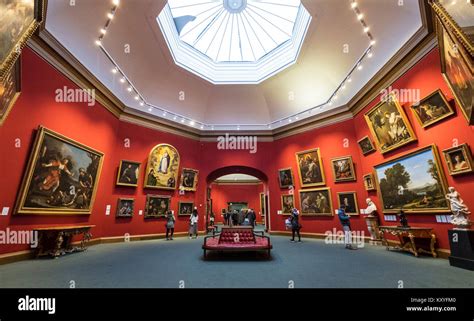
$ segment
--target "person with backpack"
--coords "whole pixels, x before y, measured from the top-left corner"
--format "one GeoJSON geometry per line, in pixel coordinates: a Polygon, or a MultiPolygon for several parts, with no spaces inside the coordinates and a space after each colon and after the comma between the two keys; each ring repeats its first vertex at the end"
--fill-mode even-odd
{"type": "Polygon", "coordinates": [[[356,250],[358,248],[353,247],[352,244],[351,226],[350,223],[350,216],[346,214],[345,209],[346,211],[346,207],[343,203],[338,210],[338,216],[344,231],[344,238],[345,248],[348,249],[352,250],[356,250]]]}
{"type": "Polygon", "coordinates": [[[298,238],[298,242],[300,243],[302,242],[301,239],[300,231],[302,227],[300,223],[299,222],[299,211],[295,208],[293,208],[291,212],[291,219],[292,237],[291,242],[295,242],[295,234],[297,234],[298,238]]]}
{"type": "Polygon", "coordinates": [[[175,217],[172,211],[169,210],[167,213],[166,217],[167,221],[166,226],[166,240],[173,240],[174,229],[175,225],[175,217]]]}

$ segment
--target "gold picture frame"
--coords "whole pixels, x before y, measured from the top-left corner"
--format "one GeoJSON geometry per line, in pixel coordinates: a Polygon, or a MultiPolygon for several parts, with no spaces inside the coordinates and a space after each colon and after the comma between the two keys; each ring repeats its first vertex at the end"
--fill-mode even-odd
{"type": "Polygon", "coordinates": [[[144,218],[159,218],[166,217],[167,211],[171,209],[171,196],[163,195],[154,195],[148,194],[146,198],[145,213],[144,218]]]}
{"type": "Polygon", "coordinates": [[[411,109],[417,120],[422,128],[426,128],[435,124],[453,115],[454,111],[446,99],[444,95],[439,88],[424,98],[416,105],[411,106],[411,109]],[[425,107],[422,113],[421,109],[424,105],[425,107]],[[428,112],[427,108],[431,108],[428,112]]]}
{"type": "Polygon", "coordinates": [[[339,157],[331,159],[331,166],[333,175],[335,182],[341,182],[356,181],[355,167],[354,166],[352,156],[342,156],[344,157],[339,157]]]}
{"type": "Polygon", "coordinates": [[[376,149],[372,141],[369,136],[365,136],[358,141],[358,144],[364,156],[375,151],[376,151],[376,149]]]}
{"type": "Polygon", "coordinates": [[[127,160],[121,160],[120,163],[117,175],[116,184],[118,186],[137,187],[139,178],[140,172],[141,163],[139,162],[127,160]]]}
{"type": "Polygon", "coordinates": [[[366,190],[367,191],[371,191],[376,190],[375,179],[374,175],[371,173],[370,173],[363,176],[364,186],[366,190]]]}
{"type": "Polygon", "coordinates": [[[189,191],[196,191],[197,189],[198,180],[199,174],[199,170],[188,168],[182,168],[181,175],[180,186],[180,190],[189,191]]]}
{"type": "Polygon", "coordinates": [[[332,201],[331,190],[328,186],[323,188],[321,188],[302,190],[299,191],[300,211],[302,216],[334,216],[334,211],[332,201]]]}
{"type": "Polygon", "coordinates": [[[381,154],[384,154],[391,151],[408,144],[417,140],[416,136],[410,123],[402,107],[399,103],[394,94],[389,94],[387,98],[380,101],[377,105],[372,108],[364,115],[368,126],[371,133],[381,154]],[[378,123],[376,128],[374,128],[374,121],[378,123]],[[383,108],[385,111],[381,112],[383,108]]]}
{"type": "Polygon", "coordinates": [[[18,59],[15,64],[10,70],[3,81],[4,82],[0,82],[0,126],[2,126],[9,114],[21,93],[21,59],[18,59]]]}
{"type": "Polygon", "coordinates": [[[261,215],[262,217],[266,215],[266,213],[267,209],[265,199],[266,199],[266,195],[265,193],[261,193],[259,194],[260,204],[260,209],[261,215]]]}
{"type": "Polygon", "coordinates": [[[319,148],[316,148],[308,150],[299,152],[296,153],[296,160],[298,168],[298,174],[300,179],[300,183],[302,188],[321,186],[324,186],[326,183],[323,165],[322,162],[321,153],[319,148]],[[308,164],[304,164],[311,161],[314,163],[308,164]],[[307,168],[311,165],[313,169],[307,168]],[[315,158],[317,161],[317,163],[314,162],[315,158]],[[305,173],[301,172],[305,169],[305,173]]]}
{"type": "Polygon", "coordinates": [[[178,216],[189,216],[192,214],[194,207],[194,202],[186,202],[180,201],[178,204],[178,216]]]}
{"type": "Polygon", "coordinates": [[[178,151],[174,146],[167,144],[158,144],[150,151],[146,167],[144,187],[154,189],[173,190],[177,189],[180,160],[180,156],[178,151]]]}
{"type": "Polygon", "coordinates": [[[282,194],[281,197],[281,211],[282,215],[291,215],[291,210],[296,207],[294,194],[282,194]],[[291,204],[287,204],[287,199],[291,199],[292,200],[291,204]]]}
{"type": "Polygon", "coordinates": [[[450,208],[445,196],[447,192],[447,183],[440,161],[437,148],[435,144],[416,149],[409,152],[386,161],[374,167],[374,172],[376,182],[378,186],[378,195],[380,199],[384,213],[398,213],[403,206],[403,212],[410,213],[428,214],[445,213],[450,212],[450,208]],[[391,170],[391,180],[396,179],[396,185],[386,180],[387,170],[391,170]],[[417,183],[411,180],[411,173],[416,173],[417,183]],[[425,173],[426,177],[420,177],[419,173],[425,173]],[[406,187],[401,184],[402,180],[405,182],[406,187]],[[410,188],[407,184],[414,185],[410,188]],[[386,177],[382,178],[381,173],[386,177]],[[445,206],[435,206],[440,204],[445,206]],[[402,170],[402,174],[398,173],[402,170]],[[385,182],[380,180],[385,179],[385,182]]]}
{"type": "Polygon", "coordinates": [[[39,126],[34,144],[22,182],[15,209],[15,214],[42,215],[91,215],[97,191],[103,163],[104,154],[74,140],[44,127],[39,126]],[[85,161],[86,157],[90,157],[90,162],[85,161]]]}
{"type": "Polygon", "coordinates": [[[126,218],[133,217],[134,212],[135,200],[134,198],[119,198],[117,203],[116,216],[118,218],[126,218]],[[127,203],[132,206],[126,206],[127,203]]]}
{"type": "Polygon", "coordinates": [[[279,176],[278,176],[280,188],[282,189],[284,188],[288,188],[291,186],[295,187],[294,186],[294,178],[292,170],[292,168],[282,168],[284,169],[279,169],[278,172],[279,176]]]}
{"type": "Polygon", "coordinates": [[[468,145],[466,143],[461,145],[443,150],[443,154],[446,162],[449,174],[452,176],[470,173],[474,171],[473,167],[473,163],[472,154],[468,145]]]}
{"type": "Polygon", "coordinates": [[[4,48],[0,47],[0,84],[5,79],[15,64],[20,55],[23,48],[39,26],[44,18],[45,8],[45,0],[32,0],[33,6],[32,8],[26,1],[16,0],[11,2],[5,7],[0,6],[0,10],[5,14],[2,18],[2,24],[6,31],[0,33],[0,43],[10,43],[10,46],[4,48]],[[12,30],[16,30],[16,34],[12,35],[12,30]]]}
{"type": "Polygon", "coordinates": [[[344,201],[346,207],[345,213],[351,216],[356,216],[360,214],[357,199],[357,193],[354,191],[350,191],[346,192],[339,192],[337,193],[338,205],[339,209],[344,201]],[[341,198],[345,196],[347,197],[342,200],[343,199],[341,198]],[[348,202],[345,202],[346,198],[348,202]]]}

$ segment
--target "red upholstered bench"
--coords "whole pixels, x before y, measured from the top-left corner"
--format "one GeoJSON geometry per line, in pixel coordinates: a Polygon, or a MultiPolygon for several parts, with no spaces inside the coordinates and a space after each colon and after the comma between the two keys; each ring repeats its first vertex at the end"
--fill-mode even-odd
{"type": "Polygon", "coordinates": [[[211,236],[205,237],[203,246],[202,247],[204,251],[204,257],[206,258],[207,251],[211,250],[218,251],[267,251],[269,257],[272,247],[269,236],[255,234],[252,227],[223,227],[221,233],[211,236]]]}

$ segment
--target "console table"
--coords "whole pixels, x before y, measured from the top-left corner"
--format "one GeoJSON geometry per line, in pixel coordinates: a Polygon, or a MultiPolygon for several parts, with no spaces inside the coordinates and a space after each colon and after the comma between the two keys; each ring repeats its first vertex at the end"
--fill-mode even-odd
{"type": "Polygon", "coordinates": [[[91,227],[92,229],[96,225],[78,225],[74,226],[57,226],[38,228],[33,229],[34,232],[38,233],[38,246],[35,255],[37,257],[46,255],[50,255],[51,257],[56,258],[67,253],[82,251],[86,250],[86,245],[92,236],[90,232],[91,227]],[[82,240],[79,246],[72,246],[72,240],[75,235],[82,235],[82,240]]]}
{"type": "Polygon", "coordinates": [[[396,247],[391,247],[394,249],[408,251],[418,257],[420,253],[427,253],[436,258],[437,254],[435,248],[436,240],[436,236],[433,232],[433,228],[415,227],[384,226],[380,226],[379,228],[383,244],[387,247],[387,251],[391,249],[384,233],[388,233],[392,235],[397,236],[400,242],[400,245],[396,247]]]}

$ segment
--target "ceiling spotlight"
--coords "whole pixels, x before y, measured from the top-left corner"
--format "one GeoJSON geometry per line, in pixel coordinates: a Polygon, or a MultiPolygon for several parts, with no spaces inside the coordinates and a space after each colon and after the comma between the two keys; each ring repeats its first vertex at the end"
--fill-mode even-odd
{"type": "Polygon", "coordinates": [[[296,116],[295,119],[298,120],[299,120],[299,116],[296,116]]]}
{"type": "Polygon", "coordinates": [[[139,100],[140,97],[137,95],[133,98],[136,100],[139,100]]]}
{"type": "Polygon", "coordinates": [[[341,89],[345,89],[346,87],[345,83],[343,83],[341,87],[341,89]]]}
{"type": "Polygon", "coordinates": [[[177,116],[175,116],[174,115],[173,120],[176,120],[177,118],[177,116]]]}
{"type": "Polygon", "coordinates": [[[125,83],[125,79],[123,76],[120,80],[121,83],[125,83]]]}
{"type": "Polygon", "coordinates": [[[333,98],[333,102],[334,101],[338,99],[338,96],[336,94],[333,98]]]}
{"type": "Polygon", "coordinates": [[[100,31],[103,35],[105,35],[107,31],[105,30],[107,29],[101,28],[100,31]]]}
{"type": "Polygon", "coordinates": [[[114,0],[112,1],[113,5],[118,6],[120,2],[120,0],[114,0]]]}
{"type": "Polygon", "coordinates": [[[360,63],[357,68],[358,70],[362,70],[363,68],[363,67],[360,63]]]}
{"type": "Polygon", "coordinates": [[[204,127],[202,124],[200,127],[201,130],[205,128],[204,127]]]}
{"type": "Polygon", "coordinates": [[[184,123],[185,121],[185,119],[181,119],[181,123],[184,123]]]}
{"type": "Polygon", "coordinates": [[[167,114],[167,112],[163,112],[163,114],[161,115],[166,116],[167,114]]]}
{"type": "Polygon", "coordinates": [[[290,124],[292,121],[291,117],[288,121],[290,124]]]}
{"type": "Polygon", "coordinates": [[[117,67],[116,67],[112,69],[112,73],[116,74],[118,71],[117,67]]]}
{"type": "Polygon", "coordinates": [[[111,21],[114,17],[114,14],[112,13],[108,13],[107,16],[111,21]]]}
{"type": "Polygon", "coordinates": [[[127,89],[128,92],[132,92],[133,89],[130,85],[127,89]]]}
{"type": "Polygon", "coordinates": [[[373,38],[370,43],[370,45],[373,45],[371,46],[375,45],[376,42],[373,38]]]}
{"type": "Polygon", "coordinates": [[[373,53],[371,52],[368,53],[368,58],[372,58],[373,57],[373,53]]]}
{"type": "Polygon", "coordinates": [[[351,83],[352,81],[353,80],[349,77],[347,80],[347,82],[351,83]]]}
{"type": "Polygon", "coordinates": [[[369,26],[365,26],[364,28],[364,32],[366,33],[369,32],[370,29],[369,26]]]}
{"type": "Polygon", "coordinates": [[[142,101],[138,104],[140,104],[140,106],[144,106],[144,102],[142,101]]]}
{"type": "Polygon", "coordinates": [[[353,1],[351,4],[351,6],[353,9],[357,7],[357,5],[358,5],[356,1],[353,1]]]}
{"type": "Polygon", "coordinates": [[[101,46],[102,44],[100,40],[96,40],[95,43],[97,46],[101,46]]]}
{"type": "Polygon", "coordinates": [[[362,20],[364,16],[362,13],[360,13],[357,15],[357,19],[359,20],[362,20]]]}
{"type": "Polygon", "coordinates": [[[147,111],[152,112],[153,110],[153,108],[151,107],[147,109],[149,110],[147,111]]]}
{"type": "Polygon", "coordinates": [[[195,122],[193,121],[191,121],[189,122],[191,126],[194,126],[195,124],[195,122]]]}

